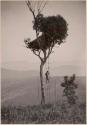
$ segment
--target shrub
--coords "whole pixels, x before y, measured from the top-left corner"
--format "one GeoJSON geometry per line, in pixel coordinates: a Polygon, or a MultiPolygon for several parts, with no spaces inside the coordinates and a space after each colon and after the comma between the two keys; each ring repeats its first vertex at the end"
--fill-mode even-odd
{"type": "Polygon", "coordinates": [[[74,82],[76,77],[74,73],[69,79],[68,76],[64,76],[64,82],[62,83],[61,84],[62,87],[64,87],[63,94],[63,96],[66,96],[67,100],[70,105],[76,104],[76,101],[78,97],[76,95],[75,89],[78,87],[76,83],[74,82]]]}

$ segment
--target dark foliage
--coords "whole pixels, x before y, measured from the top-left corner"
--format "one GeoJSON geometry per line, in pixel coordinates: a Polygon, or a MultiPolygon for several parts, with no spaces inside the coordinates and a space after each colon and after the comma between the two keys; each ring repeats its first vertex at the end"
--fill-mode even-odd
{"type": "Polygon", "coordinates": [[[67,34],[67,23],[63,17],[59,15],[55,16],[51,16],[45,17],[41,14],[39,14],[38,16],[37,14],[36,20],[35,20],[33,28],[36,30],[38,30],[38,31],[43,33],[47,35],[47,36],[52,38],[53,41],[57,39],[62,40],[66,38],[67,34]]]}
{"type": "Polygon", "coordinates": [[[75,74],[72,74],[74,75],[69,78],[71,79],[68,79],[68,76],[65,76],[64,78],[64,82],[62,83],[61,84],[62,87],[65,87],[64,91],[63,89],[64,96],[68,97],[67,98],[68,103],[71,105],[76,103],[77,97],[75,94],[75,89],[78,87],[76,83],[74,83],[75,78],[75,74]]]}
{"type": "MultiPolygon", "coordinates": [[[[24,41],[26,43],[28,49],[29,48],[34,51],[35,50],[36,51],[40,50],[40,49],[43,50],[43,49],[46,49],[46,44],[45,44],[45,36],[44,35],[39,36],[38,39],[36,39],[30,42],[30,40],[27,39],[27,40],[24,41]]],[[[47,43],[48,44],[48,43],[47,43]]],[[[48,45],[47,46],[48,46],[48,45]]]]}
{"type": "Polygon", "coordinates": [[[41,49],[41,50],[45,50],[51,47],[54,47],[55,44],[58,44],[59,45],[65,41],[62,41],[66,38],[67,34],[67,29],[68,31],[67,25],[68,27],[66,20],[61,16],[60,15],[56,16],[51,16],[45,17],[41,14],[39,14],[35,17],[37,18],[33,21],[33,29],[37,31],[39,34],[41,31],[42,35],[41,36],[37,36],[39,37],[33,41],[29,42],[31,41],[25,40],[25,42],[28,48],[33,49],[37,51],[41,49]]]}

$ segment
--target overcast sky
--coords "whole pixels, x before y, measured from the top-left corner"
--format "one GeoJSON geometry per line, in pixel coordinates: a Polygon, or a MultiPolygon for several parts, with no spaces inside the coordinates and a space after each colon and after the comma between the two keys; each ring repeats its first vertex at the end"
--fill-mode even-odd
{"type": "MultiPolygon", "coordinates": [[[[1,16],[2,26],[1,30],[2,34],[2,67],[12,69],[31,70],[35,70],[39,68],[39,58],[34,55],[33,55],[31,51],[24,47],[25,46],[24,41],[25,38],[31,38],[31,40],[35,38],[35,32],[32,28],[32,22],[33,18],[31,13],[30,13],[26,4],[24,1],[20,2],[16,1],[3,1],[1,5],[1,16]]],[[[56,2],[48,2],[43,11],[43,14],[46,16],[57,15],[59,14],[64,17],[68,24],[68,36],[66,39],[66,43],[63,44],[59,47],[54,49],[55,53],[53,53],[50,57],[50,67],[52,67],[52,70],[56,68],[56,67],[60,67],[64,65],[71,65],[76,67],[80,67],[80,70],[79,70],[81,74],[84,74],[85,70],[85,61],[86,43],[85,34],[86,36],[85,29],[86,25],[85,18],[86,13],[85,12],[85,2],[78,1],[77,3],[76,1],[70,2],[63,1],[59,2],[58,1],[56,2]]]]}

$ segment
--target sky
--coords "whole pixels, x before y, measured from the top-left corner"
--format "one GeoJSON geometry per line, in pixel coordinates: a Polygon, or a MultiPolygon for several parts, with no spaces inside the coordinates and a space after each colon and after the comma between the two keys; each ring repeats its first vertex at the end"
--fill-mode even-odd
{"type": "MultiPolygon", "coordinates": [[[[28,8],[25,2],[26,1],[2,1],[1,4],[1,26],[2,44],[1,42],[2,47],[1,49],[2,67],[5,68],[19,70],[38,70],[39,68],[40,62],[38,58],[28,49],[26,48],[24,43],[24,39],[29,38],[32,40],[35,39],[35,32],[32,28],[33,24],[32,25],[33,17],[28,8]]],[[[75,69],[78,69],[78,71],[74,71],[73,69],[73,72],[78,72],[77,74],[83,75],[84,74],[85,74],[86,51],[86,33],[85,29],[86,25],[86,14],[85,9],[86,11],[85,2],[83,1],[57,1],[53,1],[55,2],[49,1],[46,5],[42,13],[46,16],[58,15],[59,14],[64,17],[68,24],[68,37],[66,38],[66,42],[59,47],[54,48],[54,53],[50,56],[49,60],[50,66],[52,71],[57,72],[57,68],[60,67],[70,66],[75,69]]]]}

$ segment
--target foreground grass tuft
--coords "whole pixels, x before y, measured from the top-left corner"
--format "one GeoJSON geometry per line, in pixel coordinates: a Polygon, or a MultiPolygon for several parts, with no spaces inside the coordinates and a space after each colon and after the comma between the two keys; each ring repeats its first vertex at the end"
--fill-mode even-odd
{"type": "Polygon", "coordinates": [[[76,104],[71,107],[70,107],[66,104],[55,104],[57,105],[51,104],[47,104],[43,106],[40,105],[36,106],[25,106],[27,107],[21,106],[16,107],[14,106],[2,106],[1,113],[1,123],[4,124],[25,124],[34,123],[41,124],[39,123],[48,124],[46,123],[51,124],[51,123],[58,124],[85,124],[86,122],[86,107],[85,103],[80,103],[82,104],[76,104]]]}

